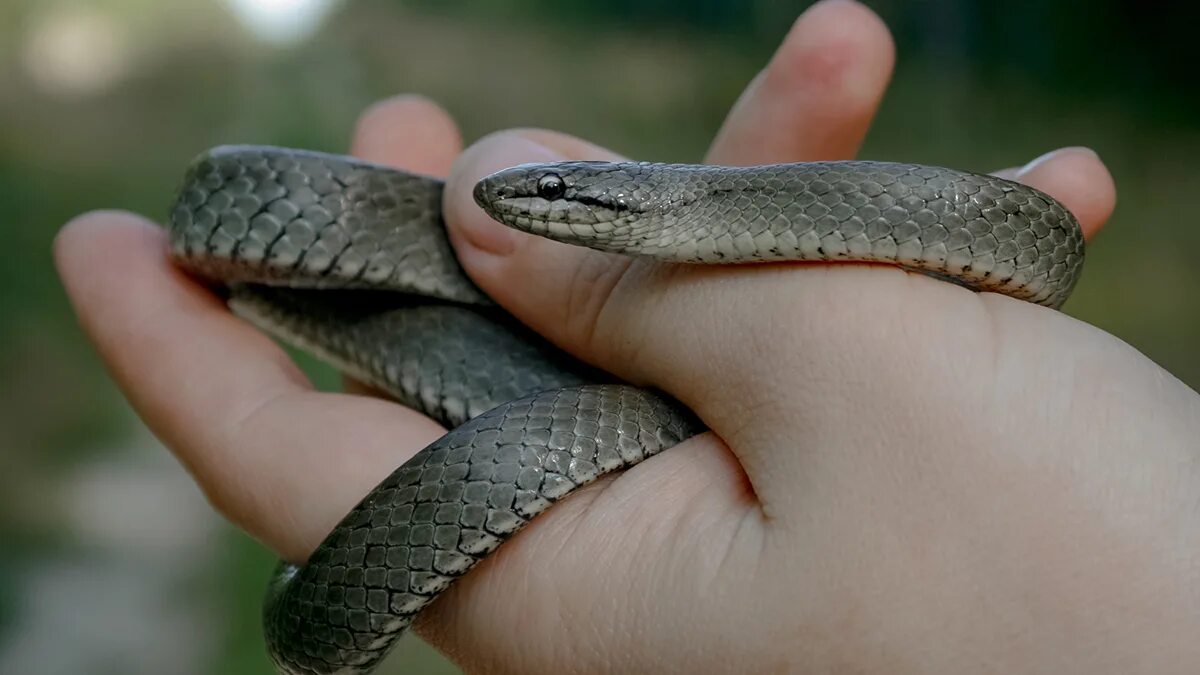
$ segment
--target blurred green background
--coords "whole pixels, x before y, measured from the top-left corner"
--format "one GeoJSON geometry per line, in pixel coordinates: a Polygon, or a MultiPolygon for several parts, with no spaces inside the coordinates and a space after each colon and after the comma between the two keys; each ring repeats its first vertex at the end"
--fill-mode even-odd
{"type": "MultiPolygon", "coordinates": [[[[274,559],[250,540],[217,519],[179,467],[133,417],[76,327],[50,264],[50,241],[63,222],[85,209],[118,206],[161,218],[185,163],[207,146],[229,142],[266,143],[343,151],[356,116],[369,102],[399,92],[421,92],[443,103],[459,120],[468,139],[512,125],[539,125],[570,131],[640,159],[696,161],[745,83],[757,72],[806,3],[777,0],[618,0],[572,3],[550,0],[345,0],[6,0],[0,6],[0,221],[5,243],[0,264],[0,673],[268,673],[258,625],[259,601],[274,559]]],[[[1097,149],[1116,176],[1120,195],[1117,215],[1090,249],[1087,271],[1066,311],[1131,343],[1193,387],[1200,385],[1200,272],[1191,252],[1200,248],[1195,206],[1200,189],[1200,89],[1189,39],[1200,14],[1193,6],[1096,1],[1081,15],[1072,3],[870,2],[897,34],[898,72],[862,156],[987,170],[1021,163],[1051,148],[1079,143],[1097,149]]],[[[412,672],[456,672],[415,640],[404,645],[427,665],[412,672]]]]}

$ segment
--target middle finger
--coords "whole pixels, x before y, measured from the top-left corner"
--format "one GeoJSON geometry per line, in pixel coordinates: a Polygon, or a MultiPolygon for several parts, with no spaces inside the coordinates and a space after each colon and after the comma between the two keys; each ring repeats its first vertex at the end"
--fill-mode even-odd
{"type": "Polygon", "coordinates": [[[890,78],[894,61],[894,46],[888,29],[871,10],[852,0],[827,0],[817,3],[800,16],[766,68],[749,85],[731,111],[711,147],[706,161],[717,164],[744,165],[853,158],[863,141],[890,78]]]}

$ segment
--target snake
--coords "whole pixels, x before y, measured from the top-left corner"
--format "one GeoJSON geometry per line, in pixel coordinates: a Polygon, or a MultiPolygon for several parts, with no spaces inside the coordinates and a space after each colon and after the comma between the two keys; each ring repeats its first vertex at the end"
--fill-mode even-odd
{"type": "MultiPolygon", "coordinates": [[[[264,146],[221,146],[192,161],[169,211],[169,256],[190,273],[226,287],[230,309],[267,333],[306,351],[451,429],[404,463],[353,508],[303,564],[281,562],[269,585],[262,616],[270,658],[279,673],[370,673],[430,601],[536,516],[597,477],[630,467],[708,429],[690,410],[663,392],[628,385],[560,351],[507,313],[476,286],[458,263],[443,224],[443,181],[335,154],[264,146]]],[[[674,264],[718,264],[793,261],[885,263],[964,286],[1058,309],[1069,296],[1081,273],[1085,245],[1078,221],[1064,205],[1034,188],[996,176],[915,164],[872,161],[832,161],[741,167],[630,162],[576,161],[512,166],[478,181],[473,198],[491,217],[512,228],[573,245],[674,264]]]]}

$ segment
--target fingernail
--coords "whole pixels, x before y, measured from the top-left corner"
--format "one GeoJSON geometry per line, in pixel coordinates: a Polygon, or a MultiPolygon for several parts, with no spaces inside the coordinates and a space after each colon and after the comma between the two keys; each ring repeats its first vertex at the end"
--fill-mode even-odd
{"type": "Polygon", "coordinates": [[[1016,178],[1019,179],[1051,160],[1070,154],[1088,155],[1094,157],[1098,156],[1093,150],[1084,146],[1071,146],[1054,150],[1046,153],[1036,158],[1025,165],[1017,172],[1016,178]]]}
{"type": "MultiPolygon", "coordinates": [[[[523,163],[560,161],[565,158],[553,149],[517,134],[505,134],[494,139],[479,149],[484,155],[471,168],[472,173],[480,178],[500,170],[523,163]]],[[[512,229],[492,219],[471,201],[472,208],[466,217],[459,219],[459,229],[466,244],[481,251],[498,256],[510,255],[517,250],[526,237],[532,236],[512,229]]]]}

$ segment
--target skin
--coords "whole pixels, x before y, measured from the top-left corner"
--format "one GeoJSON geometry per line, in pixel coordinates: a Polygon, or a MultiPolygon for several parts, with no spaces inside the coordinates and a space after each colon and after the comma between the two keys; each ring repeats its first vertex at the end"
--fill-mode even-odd
{"type": "MultiPolygon", "coordinates": [[[[1197,441],[1200,436],[1200,396],[1118,339],[1060,313],[883,267],[788,265],[706,268],[646,264],[519,235],[491,222],[470,200],[472,183],[492,170],[527,161],[615,157],[605,149],[549,131],[519,130],[490,135],[464,152],[451,118],[428,100],[403,96],[374,106],[361,119],[352,150],[367,159],[449,178],[445,209],[459,255],[471,276],[505,307],[560,346],[631,381],[665,389],[693,408],[713,430],[566,500],[539,519],[436,602],[417,624],[421,634],[471,672],[920,672],[1196,672],[1200,665],[1200,590],[1197,441]]],[[[167,263],[163,232],[135,215],[105,212],[82,216],[65,227],[56,244],[56,261],[83,327],[142,418],[179,457],[222,513],[285,557],[300,561],[369,487],[443,431],[424,417],[364,393],[317,393],[278,346],[229,314],[217,296],[167,263]]],[[[807,11],[734,107],[708,153],[708,161],[733,164],[850,158],[859,146],[890,76],[894,52],[887,29],[869,10],[849,0],[826,0],[807,11]]],[[[1067,148],[1005,173],[1056,196],[1075,212],[1090,237],[1108,217],[1116,200],[1112,179],[1094,152],[1067,148]]]]}

